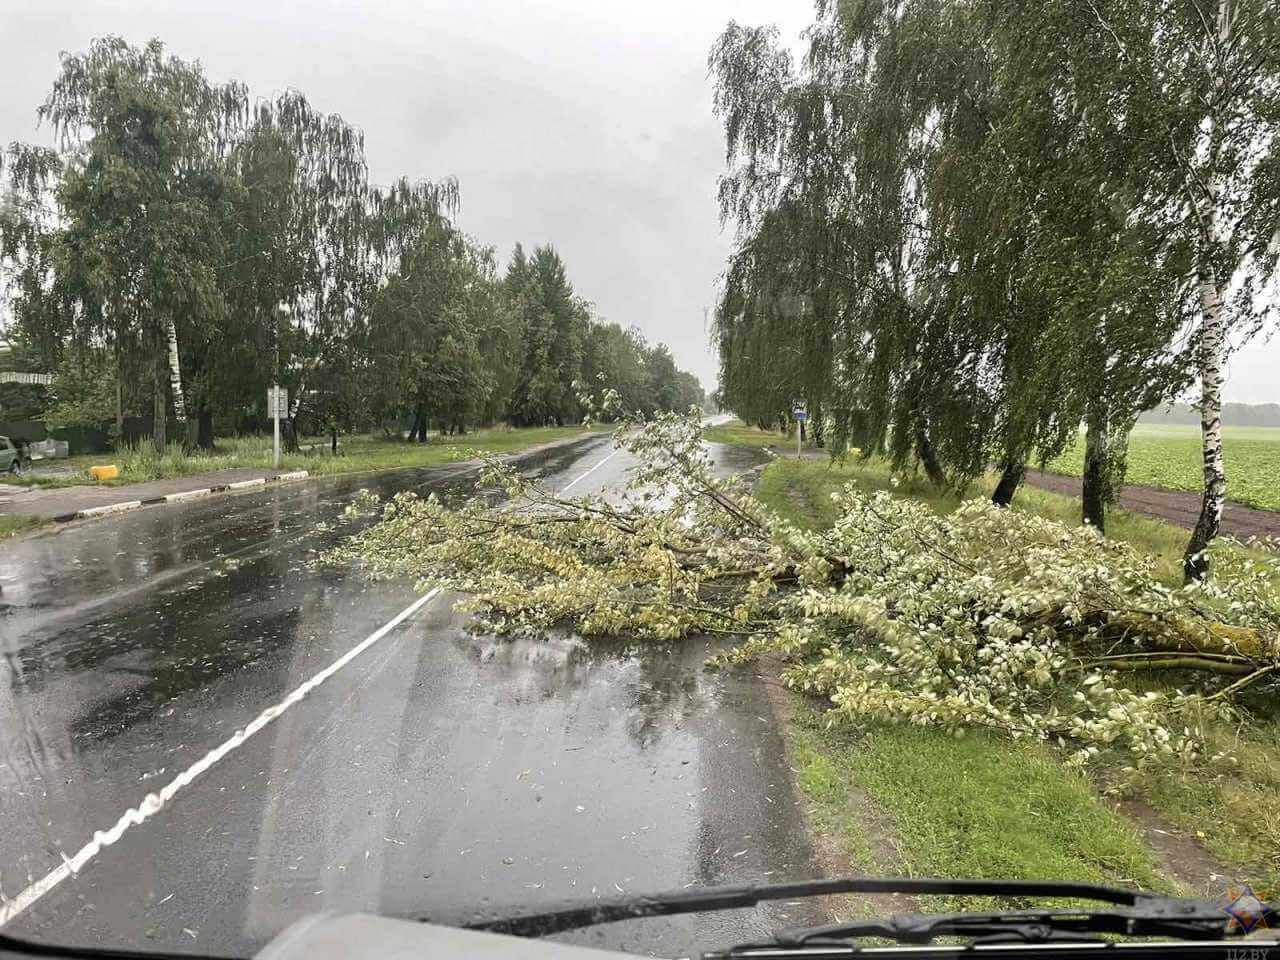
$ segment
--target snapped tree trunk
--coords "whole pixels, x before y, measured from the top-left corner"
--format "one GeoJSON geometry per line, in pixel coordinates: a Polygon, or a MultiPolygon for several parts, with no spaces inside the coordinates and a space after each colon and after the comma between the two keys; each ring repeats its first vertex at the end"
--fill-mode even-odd
{"type": "Polygon", "coordinates": [[[1018,462],[1008,462],[1002,467],[1000,479],[992,495],[992,501],[996,506],[1006,507],[1010,505],[1017,490],[1025,477],[1025,464],[1018,462]]]}
{"type": "Polygon", "coordinates": [[[1082,484],[1082,518],[1084,522],[1094,527],[1101,533],[1105,533],[1105,511],[1113,493],[1109,490],[1109,457],[1107,412],[1101,404],[1096,404],[1090,408],[1086,417],[1086,442],[1082,484]]]}
{"type": "Polygon", "coordinates": [[[1226,477],[1222,445],[1221,396],[1223,381],[1223,349],[1225,336],[1222,300],[1215,276],[1210,269],[1201,281],[1202,331],[1200,368],[1201,394],[1200,403],[1204,489],[1200,514],[1184,555],[1183,567],[1186,580],[1201,580],[1209,573],[1205,551],[1218,534],[1226,498],[1226,477]]]}
{"type": "Polygon", "coordinates": [[[922,427],[917,430],[916,442],[917,452],[921,464],[930,482],[938,487],[946,487],[946,476],[940,465],[926,429],[922,427]]]}

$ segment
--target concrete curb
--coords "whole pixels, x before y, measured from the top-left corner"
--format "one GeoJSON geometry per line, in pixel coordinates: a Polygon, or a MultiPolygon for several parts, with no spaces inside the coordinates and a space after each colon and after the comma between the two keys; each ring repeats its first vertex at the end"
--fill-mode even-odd
{"type": "Polygon", "coordinates": [[[220,492],[247,489],[264,486],[268,483],[287,482],[307,479],[310,475],[308,471],[303,470],[279,474],[269,477],[252,479],[173,493],[143,500],[132,500],[88,508],[74,512],[55,515],[52,520],[59,522],[90,518],[123,512],[147,506],[186,501],[208,496],[220,492]]]}
{"type": "Polygon", "coordinates": [[[169,494],[159,498],[157,502],[179,502],[207,496],[213,493],[213,487],[208,487],[169,494]]]}
{"type": "Polygon", "coordinates": [[[117,513],[139,508],[144,504],[141,500],[131,500],[84,509],[77,512],[76,516],[82,518],[117,513]]]}

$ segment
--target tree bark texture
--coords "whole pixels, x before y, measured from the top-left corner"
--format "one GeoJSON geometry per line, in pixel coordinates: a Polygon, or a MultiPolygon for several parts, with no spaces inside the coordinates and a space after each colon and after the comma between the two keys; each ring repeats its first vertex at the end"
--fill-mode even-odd
{"type": "Polygon", "coordinates": [[[1109,477],[1108,420],[1105,408],[1100,405],[1093,405],[1086,416],[1086,442],[1082,484],[1082,518],[1084,522],[1094,527],[1101,533],[1105,533],[1105,511],[1110,500],[1109,477]]]}
{"type": "Polygon", "coordinates": [[[206,406],[202,406],[199,410],[197,416],[197,431],[196,444],[201,449],[209,451],[214,450],[214,430],[212,410],[206,406]]]}
{"type": "Polygon", "coordinates": [[[185,403],[181,377],[180,358],[175,324],[172,317],[168,315],[165,322],[165,330],[167,342],[168,371],[170,390],[173,401],[175,418],[179,424],[183,424],[187,421],[185,403]]]}
{"type": "Polygon", "coordinates": [[[163,452],[167,443],[166,429],[167,425],[167,408],[166,383],[167,366],[163,352],[160,348],[163,344],[157,343],[153,368],[153,427],[152,436],[154,445],[158,451],[163,452]]]}
{"type": "Polygon", "coordinates": [[[1200,282],[1200,292],[1203,317],[1200,372],[1201,386],[1200,406],[1204,489],[1200,514],[1184,555],[1184,574],[1188,580],[1204,578],[1209,573],[1205,550],[1219,532],[1226,496],[1227,485],[1222,445],[1221,396],[1223,381],[1223,354],[1224,338],[1222,297],[1212,272],[1200,282]]]}
{"type": "Polygon", "coordinates": [[[1025,464],[1018,462],[1009,462],[1002,467],[1000,479],[992,495],[992,500],[995,505],[1005,507],[1010,505],[1017,490],[1025,477],[1025,464]]]}
{"type": "MultiPolygon", "coordinates": [[[[1200,404],[1203,472],[1203,489],[1201,511],[1183,557],[1184,576],[1189,581],[1202,579],[1210,572],[1205,551],[1219,533],[1227,486],[1222,446],[1221,413],[1224,358],[1226,339],[1223,293],[1214,259],[1222,240],[1219,204],[1222,200],[1223,189],[1219,176],[1210,176],[1199,210],[1202,238],[1199,253],[1199,292],[1201,304],[1200,380],[1201,384],[1200,404]]],[[[1225,1],[1218,4],[1216,23],[1217,40],[1222,50],[1231,47],[1235,4],[1225,1]]],[[[1219,120],[1211,108],[1207,120],[1210,158],[1218,156],[1219,120]]],[[[1221,93],[1226,80],[1220,73],[1214,78],[1215,93],[1221,93]]]]}
{"type": "Polygon", "coordinates": [[[916,443],[919,460],[930,482],[938,487],[946,487],[946,476],[940,465],[926,429],[920,428],[917,432],[916,443]]]}
{"type": "Polygon", "coordinates": [[[118,450],[123,445],[124,439],[123,381],[124,377],[122,357],[118,340],[114,348],[115,371],[116,380],[115,387],[115,443],[118,450]]]}

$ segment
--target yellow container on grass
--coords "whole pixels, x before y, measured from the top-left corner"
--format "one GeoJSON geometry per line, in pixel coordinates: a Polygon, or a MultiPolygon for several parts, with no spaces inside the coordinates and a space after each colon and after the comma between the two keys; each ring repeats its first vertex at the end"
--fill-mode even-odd
{"type": "Polygon", "coordinates": [[[119,469],[117,465],[95,465],[90,468],[89,473],[95,479],[100,481],[104,480],[117,478],[119,475],[119,469]]]}

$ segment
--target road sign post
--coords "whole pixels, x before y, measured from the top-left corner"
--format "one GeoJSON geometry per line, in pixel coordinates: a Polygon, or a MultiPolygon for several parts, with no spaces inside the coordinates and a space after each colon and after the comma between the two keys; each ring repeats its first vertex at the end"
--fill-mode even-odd
{"type": "Polygon", "coordinates": [[[796,422],[797,426],[797,458],[801,458],[801,440],[803,429],[803,425],[807,420],[807,410],[802,406],[797,405],[792,412],[793,418],[796,422]]]}
{"type": "Polygon", "coordinates": [[[273,462],[276,469],[280,468],[280,419],[282,415],[287,415],[288,403],[288,396],[287,389],[274,385],[268,388],[267,399],[268,410],[273,420],[273,462]]]}

